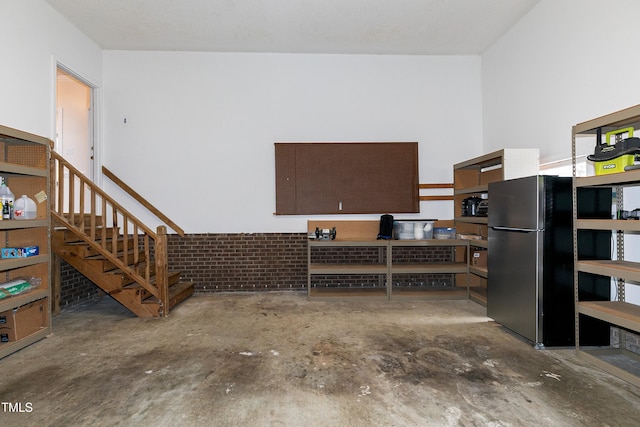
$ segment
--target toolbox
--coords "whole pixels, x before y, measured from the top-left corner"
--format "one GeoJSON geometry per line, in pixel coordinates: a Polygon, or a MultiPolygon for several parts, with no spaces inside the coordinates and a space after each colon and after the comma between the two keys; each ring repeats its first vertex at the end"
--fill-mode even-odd
{"type": "Polygon", "coordinates": [[[640,138],[633,137],[634,128],[629,127],[606,133],[606,142],[603,144],[601,140],[601,132],[598,133],[598,140],[593,154],[588,156],[589,161],[594,162],[595,174],[601,175],[624,172],[626,167],[634,165],[637,155],[640,154],[640,138]],[[612,145],[611,137],[614,137],[615,141],[612,145]],[[626,134],[627,138],[621,138],[626,134]]]}

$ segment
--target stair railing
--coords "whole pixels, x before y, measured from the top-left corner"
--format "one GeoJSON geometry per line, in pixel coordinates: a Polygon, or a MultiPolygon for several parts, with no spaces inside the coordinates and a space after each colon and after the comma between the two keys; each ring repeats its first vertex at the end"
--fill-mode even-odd
{"type": "Polygon", "coordinates": [[[165,226],[159,226],[155,232],[139,220],[55,151],[52,151],[51,174],[51,214],[58,226],[63,226],[74,233],[160,301],[160,315],[166,317],[169,311],[167,231],[165,226]],[[124,237],[121,250],[118,249],[118,237],[124,237]],[[151,267],[155,260],[155,275],[151,267]],[[144,257],[139,256],[140,249],[144,252],[144,257]],[[129,239],[134,241],[129,248],[129,239]],[[111,238],[112,244],[107,244],[111,238]],[[98,221],[101,216],[102,224],[98,221]]]}
{"type": "Polygon", "coordinates": [[[179,236],[184,237],[184,230],[162,212],[154,206],[142,196],[106,167],[102,165],[102,172],[104,176],[110,179],[113,183],[117,185],[142,206],[175,231],[179,236]]]}

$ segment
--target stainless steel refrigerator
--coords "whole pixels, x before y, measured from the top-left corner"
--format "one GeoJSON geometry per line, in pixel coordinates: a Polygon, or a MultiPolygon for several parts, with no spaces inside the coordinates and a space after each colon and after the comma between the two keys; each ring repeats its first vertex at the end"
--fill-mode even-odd
{"type": "MultiPolygon", "coordinates": [[[[512,331],[533,342],[537,349],[552,346],[572,346],[575,342],[575,323],[573,273],[572,195],[571,178],[539,175],[489,184],[489,203],[487,311],[488,316],[512,331]]],[[[611,232],[580,230],[578,237],[578,251],[582,259],[609,259],[611,254],[611,232]]],[[[583,218],[611,218],[612,201],[610,189],[580,189],[580,201],[590,201],[579,207],[579,216],[583,218]]],[[[581,299],[610,299],[610,280],[606,278],[589,275],[580,289],[581,299]]],[[[608,326],[598,320],[581,329],[581,345],[606,345],[609,341],[608,326]]]]}

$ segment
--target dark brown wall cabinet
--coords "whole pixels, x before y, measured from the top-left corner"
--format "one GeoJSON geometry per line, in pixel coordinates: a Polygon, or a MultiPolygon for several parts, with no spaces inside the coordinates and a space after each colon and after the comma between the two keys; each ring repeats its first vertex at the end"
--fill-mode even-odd
{"type": "Polygon", "coordinates": [[[363,143],[275,143],[276,193],[276,215],[305,214],[356,214],[379,213],[419,213],[418,142],[363,143]]]}

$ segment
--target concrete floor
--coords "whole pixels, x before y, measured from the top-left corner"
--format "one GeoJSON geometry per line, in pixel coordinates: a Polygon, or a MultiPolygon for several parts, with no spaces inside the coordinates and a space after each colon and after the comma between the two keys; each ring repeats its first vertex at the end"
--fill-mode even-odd
{"type": "Polygon", "coordinates": [[[65,311],[54,320],[54,335],[0,361],[0,402],[19,403],[24,412],[0,411],[0,425],[23,426],[428,426],[635,426],[640,418],[640,389],[578,361],[571,349],[538,351],[485,317],[486,309],[470,301],[432,301],[370,302],[353,300],[340,302],[309,301],[300,293],[258,293],[194,296],[177,307],[167,319],[137,319],[109,298],[65,311]]]}

